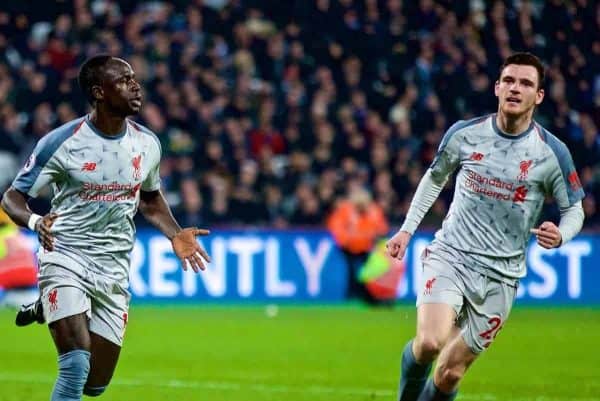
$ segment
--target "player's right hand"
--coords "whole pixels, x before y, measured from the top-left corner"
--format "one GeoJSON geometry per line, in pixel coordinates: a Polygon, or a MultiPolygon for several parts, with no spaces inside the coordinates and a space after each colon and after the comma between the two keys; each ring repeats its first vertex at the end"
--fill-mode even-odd
{"type": "Polygon", "coordinates": [[[409,242],[412,236],[411,234],[405,231],[398,231],[386,244],[386,248],[389,255],[394,258],[401,260],[404,256],[409,242]]]}
{"type": "Polygon", "coordinates": [[[53,251],[53,242],[54,238],[51,232],[51,228],[54,222],[58,218],[58,214],[54,213],[48,213],[36,222],[35,230],[38,234],[38,238],[40,243],[45,250],[49,251],[53,251]]]}
{"type": "Polygon", "coordinates": [[[195,273],[206,268],[205,263],[211,261],[209,256],[196,240],[197,236],[207,236],[211,231],[194,227],[192,228],[186,228],[180,231],[171,239],[174,251],[176,255],[180,260],[184,271],[187,271],[189,265],[195,273]]]}

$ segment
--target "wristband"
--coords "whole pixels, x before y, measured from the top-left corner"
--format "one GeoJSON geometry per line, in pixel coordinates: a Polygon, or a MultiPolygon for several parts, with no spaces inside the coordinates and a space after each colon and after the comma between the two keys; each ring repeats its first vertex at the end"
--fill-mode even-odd
{"type": "Polygon", "coordinates": [[[32,213],[28,221],[27,225],[30,230],[35,231],[35,227],[37,223],[41,218],[42,220],[42,216],[38,215],[39,214],[32,213]]]}

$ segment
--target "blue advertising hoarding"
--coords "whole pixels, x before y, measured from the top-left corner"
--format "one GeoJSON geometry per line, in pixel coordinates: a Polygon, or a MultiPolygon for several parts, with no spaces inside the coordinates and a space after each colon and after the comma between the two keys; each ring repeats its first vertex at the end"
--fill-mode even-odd
{"type": "Polygon", "coordinates": [[[199,240],[210,255],[211,261],[206,270],[198,274],[183,272],[171,249],[170,241],[152,231],[140,231],[132,255],[130,279],[130,289],[135,300],[157,300],[198,301],[221,300],[238,302],[245,301],[270,301],[277,300],[334,302],[343,300],[346,278],[343,255],[338,252],[332,238],[323,232],[267,231],[252,232],[246,231],[213,231],[210,235],[199,240]]]}
{"type": "MultiPolygon", "coordinates": [[[[271,302],[328,303],[343,302],[347,283],[347,273],[343,256],[328,233],[324,231],[291,230],[287,231],[213,230],[210,235],[199,240],[213,259],[206,270],[198,274],[182,271],[168,239],[153,230],[143,229],[138,232],[131,260],[130,287],[134,302],[271,302]]],[[[518,303],[600,305],[600,235],[580,235],[558,249],[546,250],[531,242],[527,250],[528,275],[521,281],[517,294],[518,303]]],[[[412,239],[402,264],[404,271],[394,290],[399,301],[414,302],[418,291],[422,291],[420,254],[434,236],[429,233],[417,233],[412,239]]],[[[34,247],[35,238],[29,234],[34,247]]]]}
{"type": "MultiPolygon", "coordinates": [[[[581,304],[600,304],[600,271],[598,267],[600,260],[600,236],[581,235],[559,248],[547,250],[539,246],[532,240],[527,249],[527,276],[521,280],[517,293],[517,303],[581,304]]],[[[398,291],[398,298],[415,300],[417,291],[422,291],[420,254],[432,239],[433,235],[417,234],[412,240],[405,259],[406,273],[403,281],[400,285],[398,291]]]]}

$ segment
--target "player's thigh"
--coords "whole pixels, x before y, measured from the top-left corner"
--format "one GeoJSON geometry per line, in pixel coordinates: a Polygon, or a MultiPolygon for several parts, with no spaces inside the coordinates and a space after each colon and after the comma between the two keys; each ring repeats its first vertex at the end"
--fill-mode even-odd
{"type": "Polygon", "coordinates": [[[66,281],[73,286],[41,286],[43,311],[51,334],[59,354],[63,354],[77,349],[84,350],[90,350],[89,316],[90,310],[90,300],[84,289],[75,286],[77,283],[66,281]]]}
{"type": "Polygon", "coordinates": [[[477,359],[478,355],[471,350],[461,335],[456,335],[450,340],[442,350],[438,358],[436,368],[434,374],[434,378],[436,385],[446,392],[450,392],[454,390],[471,364],[477,359]]]}
{"type": "Polygon", "coordinates": [[[91,350],[90,373],[88,377],[87,386],[92,387],[102,387],[108,385],[112,377],[118,361],[128,318],[128,311],[130,295],[124,285],[116,282],[98,280],[96,284],[96,291],[92,303],[92,315],[90,321],[90,329],[92,341],[91,350]]]}
{"type": "Polygon", "coordinates": [[[82,277],[65,267],[55,264],[43,264],[40,269],[39,284],[44,315],[59,354],[62,354],[77,349],[89,350],[90,345],[88,319],[91,306],[88,284],[82,277]]]}
{"type": "Polygon", "coordinates": [[[96,284],[96,290],[92,302],[92,312],[90,322],[90,331],[120,347],[122,345],[128,319],[128,315],[130,295],[124,284],[112,281],[104,281],[98,280],[96,284]]]}
{"type": "Polygon", "coordinates": [[[477,284],[479,294],[475,294],[468,288],[466,292],[466,302],[462,314],[459,319],[459,324],[461,328],[461,334],[464,341],[473,353],[478,354],[482,352],[490,346],[496,338],[509,316],[516,294],[516,287],[510,285],[487,277],[481,277],[480,281],[486,281],[482,284],[477,284]]]}
{"type": "Polygon", "coordinates": [[[60,355],[77,349],[89,351],[91,346],[90,335],[88,327],[88,319],[85,313],[82,313],[70,316],[54,321],[49,324],[49,329],[57,350],[60,355]]]}
{"type": "Polygon", "coordinates": [[[417,296],[417,343],[424,342],[435,348],[441,348],[455,332],[455,320],[463,305],[463,284],[455,269],[459,262],[453,259],[452,256],[438,251],[437,247],[433,246],[424,251],[422,257],[423,269],[421,289],[417,296]]]}
{"type": "Polygon", "coordinates": [[[91,341],[91,346],[90,371],[87,380],[86,386],[93,387],[103,387],[108,385],[112,377],[119,358],[121,347],[118,345],[95,333],[90,333],[91,341]]]}
{"type": "Polygon", "coordinates": [[[456,313],[450,305],[442,303],[434,304],[423,304],[418,307],[417,312],[417,326],[416,335],[417,343],[426,348],[435,349],[441,349],[448,340],[455,332],[456,328],[454,323],[456,318],[456,313]]]}
{"type": "Polygon", "coordinates": [[[43,306],[44,318],[49,324],[55,321],[71,316],[83,313],[89,314],[91,306],[90,295],[92,290],[91,283],[84,277],[66,265],[60,265],[56,263],[40,263],[39,284],[41,300],[43,306]]]}

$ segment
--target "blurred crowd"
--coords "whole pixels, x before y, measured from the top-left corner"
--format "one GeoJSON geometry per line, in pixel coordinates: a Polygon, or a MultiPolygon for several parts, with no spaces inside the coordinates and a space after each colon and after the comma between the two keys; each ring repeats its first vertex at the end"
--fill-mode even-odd
{"type": "MultiPolygon", "coordinates": [[[[416,185],[433,158],[443,133],[455,121],[497,111],[493,88],[503,59],[514,51],[529,51],[541,57],[548,67],[545,99],[535,118],[570,147],[588,196],[584,199],[587,229],[600,228],[600,214],[595,210],[600,196],[600,2],[583,0],[503,0],[489,1],[413,0],[218,0],[120,1],[102,0],[46,1],[22,0],[0,4],[0,186],[8,185],[38,139],[52,129],[89,111],[76,82],[79,65],[88,57],[103,51],[129,60],[145,90],[146,103],[138,120],[157,133],[163,148],[162,176],[165,193],[182,225],[213,226],[222,225],[323,226],[335,203],[357,188],[367,188],[393,227],[402,221],[416,185]]],[[[432,208],[422,225],[438,227],[450,203],[451,185],[432,208]]],[[[544,213],[555,218],[557,211],[549,204],[544,213]]]]}

